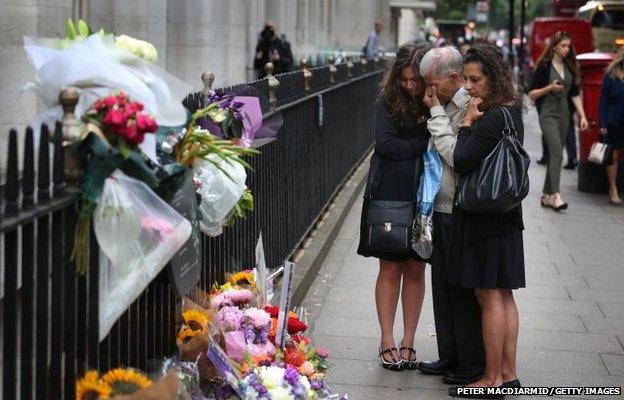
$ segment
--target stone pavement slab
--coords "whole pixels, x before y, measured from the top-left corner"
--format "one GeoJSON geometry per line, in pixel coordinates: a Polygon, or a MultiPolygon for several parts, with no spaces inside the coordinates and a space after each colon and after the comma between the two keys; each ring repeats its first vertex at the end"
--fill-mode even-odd
{"type": "MultiPolygon", "coordinates": [[[[515,291],[520,315],[518,354],[519,377],[525,386],[622,386],[624,375],[624,208],[608,205],[606,195],[579,193],[576,188],[577,171],[562,170],[562,191],[571,206],[568,210],[559,213],[540,207],[539,202],[546,167],[533,163],[530,169],[531,191],[523,206],[525,228],[524,235],[527,288],[515,291]]],[[[350,399],[446,399],[448,387],[436,376],[426,376],[414,371],[392,372],[380,368],[377,358],[379,331],[374,300],[374,287],[378,270],[378,260],[357,256],[361,202],[358,198],[349,213],[319,273],[302,305],[307,308],[314,342],[329,349],[332,367],[327,377],[329,384],[338,392],[348,392],[350,399]]],[[[419,360],[438,358],[430,290],[430,269],[427,267],[427,290],[416,336],[416,348],[419,360]]],[[[535,110],[525,117],[525,145],[534,160],[541,154],[540,139],[535,110]]],[[[402,331],[402,316],[399,304],[395,325],[395,339],[400,342],[402,331]]]]}

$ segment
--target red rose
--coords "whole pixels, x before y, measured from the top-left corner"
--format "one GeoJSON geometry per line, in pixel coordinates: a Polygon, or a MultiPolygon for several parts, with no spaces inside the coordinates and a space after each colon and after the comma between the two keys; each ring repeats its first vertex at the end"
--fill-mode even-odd
{"type": "Polygon", "coordinates": [[[129,102],[131,103],[126,103],[124,106],[124,111],[128,114],[134,114],[139,112],[143,110],[144,107],[142,103],[136,102],[129,102]]]}
{"type": "Polygon", "coordinates": [[[289,334],[293,335],[304,331],[308,328],[307,324],[306,324],[298,319],[299,318],[290,317],[288,319],[288,325],[287,329],[289,334]]]}
{"type": "Polygon", "coordinates": [[[123,136],[130,145],[136,145],[142,142],[142,135],[139,134],[136,123],[128,123],[126,127],[119,133],[123,136]]]}
{"type": "Polygon", "coordinates": [[[155,120],[151,117],[145,113],[137,113],[135,119],[136,117],[136,123],[139,130],[143,133],[151,132],[151,133],[155,132],[158,128],[155,120]]]}
{"type": "Polygon", "coordinates": [[[117,130],[127,124],[127,116],[123,112],[123,111],[117,108],[112,108],[114,109],[109,110],[104,118],[102,122],[106,125],[116,130],[117,130]]]}
{"type": "Polygon", "coordinates": [[[265,311],[270,314],[271,317],[274,318],[278,318],[279,311],[279,307],[273,306],[265,306],[265,311]]]}
{"type": "Polygon", "coordinates": [[[116,96],[118,102],[117,104],[121,105],[125,105],[128,99],[128,97],[126,93],[124,92],[119,92],[116,96]]]}

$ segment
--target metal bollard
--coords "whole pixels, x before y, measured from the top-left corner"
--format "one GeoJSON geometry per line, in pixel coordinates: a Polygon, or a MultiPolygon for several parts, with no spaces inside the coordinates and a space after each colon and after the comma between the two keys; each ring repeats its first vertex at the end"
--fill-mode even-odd
{"type": "Polygon", "coordinates": [[[352,61],[352,57],[351,55],[347,55],[346,59],[347,61],[347,76],[350,77],[348,78],[353,77],[353,71],[354,65],[352,61]]]}
{"type": "Polygon", "coordinates": [[[337,67],[336,69],[335,62],[336,60],[334,56],[330,56],[329,61],[330,85],[335,85],[336,83],[337,67]]]}
{"type": "Polygon", "coordinates": [[[364,52],[361,52],[360,57],[361,71],[362,73],[366,72],[367,68],[368,60],[367,60],[364,52]]]}
{"type": "Polygon", "coordinates": [[[202,73],[201,78],[202,81],[204,85],[204,87],[202,91],[204,94],[208,94],[212,89],[213,84],[215,79],[215,77],[214,73],[207,71],[206,71],[202,73]]]}
{"type": "Polygon", "coordinates": [[[63,116],[61,121],[62,125],[62,143],[64,155],[65,179],[67,184],[73,185],[77,185],[84,175],[84,167],[80,159],[71,152],[68,147],[74,142],[80,140],[81,133],[80,130],[80,122],[75,116],[74,112],[79,99],[79,93],[77,89],[72,87],[68,87],[61,90],[58,98],[63,110],[63,116]]]}
{"type": "Polygon", "coordinates": [[[280,84],[279,80],[273,76],[274,69],[274,65],[271,63],[266,63],[264,69],[268,83],[269,91],[269,95],[270,111],[272,112],[276,110],[277,100],[275,93],[280,84]]]}
{"type": "Polygon", "coordinates": [[[311,89],[311,82],[313,74],[312,73],[309,69],[308,66],[308,60],[305,58],[300,61],[300,66],[303,71],[304,83],[304,90],[306,91],[310,91],[311,89]]]}

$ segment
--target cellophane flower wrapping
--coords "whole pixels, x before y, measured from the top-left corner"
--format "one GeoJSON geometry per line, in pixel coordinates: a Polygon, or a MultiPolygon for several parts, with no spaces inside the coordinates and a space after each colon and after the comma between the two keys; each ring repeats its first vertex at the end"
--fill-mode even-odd
{"type": "Polygon", "coordinates": [[[110,268],[102,269],[100,289],[100,338],[104,337],[114,322],[155,277],[187,240],[191,233],[191,226],[189,222],[155,194],[147,185],[116,170],[105,182],[103,191],[98,201],[93,217],[94,230],[100,248],[110,261],[110,268]]]}
{"type": "Polygon", "coordinates": [[[201,198],[199,208],[202,218],[200,222],[200,229],[209,236],[217,236],[222,233],[222,228],[226,221],[228,215],[241,198],[246,188],[245,182],[247,175],[244,167],[238,163],[225,161],[214,153],[207,156],[212,162],[197,158],[193,168],[195,181],[200,185],[197,191],[201,198]],[[213,162],[219,165],[220,170],[213,162]]]}
{"type": "Polygon", "coordinates": [[[115,46],[115,36],[93,34],[82,41],[69,43],[65,40],[48,38],[24,38],[24,47],[34,71],[34,80],[23,88],[33,91],[40,97],[47,109],[39,115],[32,125],[36,127],[43,123],[49,124],[61,119],[63,112],[58,100],[58,95],[63,88],[69,86],[79,87],[80,97],[75,112],[78,119],[89,107],[97,99],[108,94],[113,90],[122,90],[135,100],[144,104],[146,110],[156,118],[158,125],[165,126],[176,126],[184,124],[187,118],[186,111],[181,102],[191,90],[190,86],[154,64],[115,46]]]}

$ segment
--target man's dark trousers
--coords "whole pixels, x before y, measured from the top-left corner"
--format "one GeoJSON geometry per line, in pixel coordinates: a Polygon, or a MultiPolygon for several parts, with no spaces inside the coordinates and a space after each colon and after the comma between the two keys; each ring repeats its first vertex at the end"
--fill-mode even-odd
{"type": "Polygon", "coordinates": [[[434,212],[433,219],[434,248],[432,258],[432,285],[433,305],[439,356],[441,360],[447,360],[459,367],[482,367],[484,363],[484,352],[481,331],[481,310],[474,293],[474,289],[462,288],[449,284],[445,279],[445,271],[450,267],[448,264],[451,235],[452,214],[434,212]]]}

